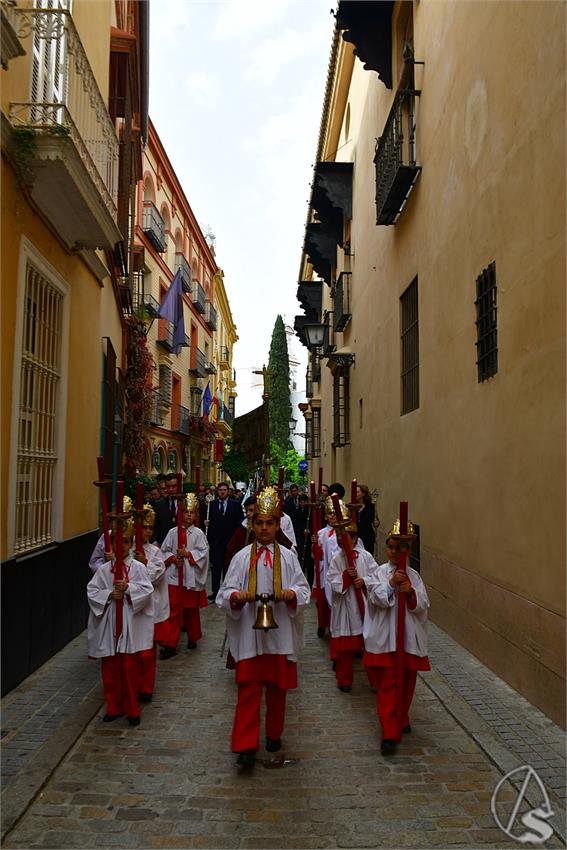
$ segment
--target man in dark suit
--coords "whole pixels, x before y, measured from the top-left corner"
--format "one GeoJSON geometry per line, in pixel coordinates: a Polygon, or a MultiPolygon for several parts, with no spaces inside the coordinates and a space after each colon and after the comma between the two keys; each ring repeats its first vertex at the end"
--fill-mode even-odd
{"type": "Polygon", "coordinates": [[[177,492],[178,487],[176,474],[171,473],[166,476],[166,495],[156,503],[155,510],[154,537],[160,547],[168,531],[176,525],[177,521],[177,502],[174,497],[177,492]]]}
{"type": "Polygon", "coordinates": [[[224,563],[226,547],[236,529],[242,524],[244,517],[242,506],[234,499],[228,498],[229,488],[227,482],[220,482],[217,487],[217,497],[210,503],[208,527],[206,533],[210,548],[210,561],[212,580],[212,594],[208,597],[211,602],[216,598],[224,571],[224,563]]]}
{"type": "Polygon", "coordinates": [[[292,483],[289,489],[289,496],[283,501],[283,512],[290,517],[296,538],[298,551],[300,546],[300,538],[303,534],[304,529],[300,514],[299,491],[298,484],[292,483]]]}

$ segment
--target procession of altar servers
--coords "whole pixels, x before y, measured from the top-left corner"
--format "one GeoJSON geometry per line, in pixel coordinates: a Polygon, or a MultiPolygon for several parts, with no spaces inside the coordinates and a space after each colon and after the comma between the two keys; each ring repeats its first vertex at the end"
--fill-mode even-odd
{"type": "MultiPolygon", "coordinates": [[[[194,522],[201,522],[198,500],[193,493],[177,497],[178,511],[177,526],[169,530],[160,548],[150,542],[156,514],[148,503],[135,512],[138,527],[134,546],[134,522],[122,519],[120,536],[113,530],[117,550],[123,543],[126,554],[121,556],[101,535],[89,564],[94,573],[87,589],[90,611],[87,636],[89,658],[101,658],[101,671],[107,710],[102,722],[112,722],[125,715],[131,727],[140,725],[140,704],[154,698],[157,645],[164,661],[176,654],[181,631],[187,632],[187,649],[195,649],[202,635],[199,610],[207,604],[206,590],[209,567],[209,543],[206,535],[194,522]]],[[[411,732],[409,713],[418,670],[428,670],[427,645],[428,594],[418,572],[405,565],[413,534],[411,523],[395,523],[386,540],[389,560],[380,566],[359,542],[355,512],[333,493],[323,503],[321,498],[311,504],[321,526],[323,507],[327,525],[320,529],[313,522],[311,539],[315,564],[314,595],[317,603],[319,639],[330,630],[330,657],[339,689],[346,694],[352,689],[354,657],[361,657],[376,698],[383,756],[393,754],[403,734],[411,732]]],[[[298,686],[297,664],[304,641],[303,614],[312,594],[294,548],[281,546],[275,541],[281,518],[281,493],[269,486],[258,493],[245,539],[238,528],[239,551],[234,554],[215,601],[226,617],[229,654],[236,668],[237,700],[232,733],[232,748],[241,767],[253,768],[256,751],[260,748],[259,724],[262,693],[266,689],[266,749],[273,753],[282,748],[287,690],[298,686]],[[269,620],[260,622],[259,611],[270,608],[269,620]]]]}

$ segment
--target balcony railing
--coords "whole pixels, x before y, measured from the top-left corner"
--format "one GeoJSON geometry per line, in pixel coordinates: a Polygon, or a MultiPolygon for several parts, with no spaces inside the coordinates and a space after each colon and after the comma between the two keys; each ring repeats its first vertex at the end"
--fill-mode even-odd
{"type": "Polygon", "coordinates": [[[194,385],[190,387],[191,401],[191,410],[193,416],[201,416],[202,392],[200,387],[194,385]]]}
{"type": "Polygon", "coordinates": [[[186,435],[190,435],[190,411],[182,405],[176,404],[172,407],[171,416],[171,430],[186,435]]]}
{"type": "Polygon", "coordinates": [[[415,98],[421,92],[411,89],[404,89],[397,92],[382,135],[377,142],[374,160],[376,168],[376,195],[377,225],[394,225],[404,206],[421,169],[416,163],[416,147],[415,98]]]}
{"type": "Polygon", "coordinates": [[[203,378],[207,376],[207,362],[204,353],[196,347],[192,347],[191,350],[190,363],[190,367],[189,371],[199,377],[203,378]]]}
{"type": "Polygon", "coordinates": [[[227,346],[219,346],[219,361],[221,368],[230,368],[229,357],[229,350],[227,346]]]}
{"type": "Polygon", "coordinates": [[[150,201],[144,201],[143,206],[143,218],[142,229],[158,253],[164,253],[167,246],[164,220],[155,205],[150,201]]]}
{"type": "Polygon", "coordinates": [[[158,315],[159,303],[151,294],[145,293],[142,296],[142,303],[145,310],[148,315],[152,318],[156,318],[158,315]]]}
{"type": "Polygon", "coordinates": [[[116,132],[70,12],[65,9],[30,9],[14,8],[14,20],[17,26],[17,36],[22,40],[33,63],[30,101],[12,102],[10,106],[10,119],[15,126],[23,126],[50,134],[70,137],[111,216],[116,219],[117,205],[119,145],[116,132]]]}
{"type": "Polygon", "coordinates": [[[225,422],[232,430],[234,423],[234,416],[233,412],[229,409],[227,405],[223,405],[222,416],[221,414],[220,420],[225,422]]]}
{"type": "Polygon", "coordinates": [[[336,346],[334,340],[334,331],[332,319],[333,311],[325,311],[323,322],[325,326],[322,349],[323,356],[327,356],[336,350],[336,346]]]}
{"type": "Polygon", "coordinates": [[[208,327],[212,330],[217,330],[217,312],[213,305],[210,301],[206,301],[205,317],[205,321],[208,327]]]}
{"type": "Polygon", "coordinates": [[[191,290],[191,269],[188,262],[183,254],[179,252],[176,252],[175,257],[175,271],[180,270],[181,276],[181,282],[183,291],[189,294],[191,290]]]}
{"type": "Polygon", "coordinates": [[[340,332],[344,331],[350,322],[351,318],[350,294],[351,272],[342,272],[339,276],[335,287],[334,308],[334,332],[340,332]]]}
{"type": "Polygon", "coordinates": [[[212,361],[208,361],[206,364],[206,368],[207,374],[211,375],[215,375],[217,373],[217,369],[212,361]]]}
{"type": "Polygon", "coordinates": [[[173,351],[173,323],[163,319],[158,322],[158,336],[156,341],[159,346],[169,352],[173,351]]]}
{"type": "Polygon", "coordinates": [[[197,281],[193,281],[191,287],[191,301],[200,314],[204,314],[205,312],[206,294],[204,289],[197,281]]]}
{"type": "Polygon", "coordinates": [[[160,390],[153,390],[152,395],[152,407],[150,417],[151,424],[163,427],[164,423],[164,400],[159,391],[160,390]]]}

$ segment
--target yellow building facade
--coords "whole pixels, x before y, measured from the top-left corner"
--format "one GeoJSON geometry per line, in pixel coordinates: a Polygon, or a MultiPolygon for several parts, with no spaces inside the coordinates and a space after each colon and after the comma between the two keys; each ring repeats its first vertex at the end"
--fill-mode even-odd
{"type": "Polygon", "coordinates": [[[414,558],[431,593],[431,618],[555,721],[564,724],[565,697],[565,5],[560,3],[504,3],[342,2],[338,5],[298,291],[304,313],[296,318],[296,331],[310,350],[306,420],[311,479],[323,468],[325,481],[357,479],[378,491],[377,510],[382,520],[376,557],[385,561],[384,536],[398,512],[400,499],[408,500],[410,517],[420,531],[414,558]]]}
{"type": "Polygon", "coordinates": [[[10,599],[3,621],[3,692],[10,689],[84,628],[86,621],[85,585],[89,574],[87,563],[98,529],[98,491],[91,484],[97,476],[97,456],[104,456],[106,474],[116,476],[120,460],[119,432],[123,414],[120,392],[124,321],[120,289],[126,271],[128,234],[121,226],[130,209],[128,187],[136,184],[141,167],[141,133],[147,117],[147,5],[124,2],[37,2],[33,4],[2,4],[1,128],[2,132],[2,376],[1,498],[5,507],[0,522],[3,599],[10,599]],[[122,153],[125,137],[132,151],[126,164],[122,153]],[[109,415],[114,425],[110,432],[106,426],[109,415]]]}
{"type": "Polygon", "coordinates": [[[223,438],[231,433],[228,384],[224,374],[232,362],[232,350],[237,337],[223,281],[223,273],[216,264],[213,239],[202,232],[154,126],[149,122],[149,143],[144,153],[144,173],[138,189],[139,199],[135,246],[135,269],[132,290],[134,311],[146,321],[148,347],[153,357],[155,368],[153,380],[154,396],[150,428],[147,435],[144,469],[138,470],[150,476],[183,470],[187,482],[195,483],[197,466],[202,484],[216,484],[219,480],[223,438]],[[173,324],[158,317],[158,308],[178,271],[183,290],[184,344],[176,354],[173,344],[173,324]]]}

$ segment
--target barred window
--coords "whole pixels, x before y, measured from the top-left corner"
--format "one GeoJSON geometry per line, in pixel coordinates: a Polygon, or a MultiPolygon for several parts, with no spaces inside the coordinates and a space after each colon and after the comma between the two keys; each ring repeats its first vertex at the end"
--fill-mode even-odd
{"type": "Polygon", "coordinates": [[[416,278],[405,291],[400,298],[401,308],[401,393],[402,397],[401,410],[402,415],[419,408],[419,335],[418,312],[418,282],[416,278]]]}
{"type": "Polygon", "coordinates": [[[311,457],[316,458],[320,457],[321,453],[321,409],[317,407],[312,409],[313,413],[312,422],[312,438],[311,457]]]}
{"type": "Polygon", "coordinates": [[[496,374],[498,369],[497,322],[497,293],[495,269],[494,261],[476,278],[476,317],[477,339],[476,345],[477,353],[476,365],[479,383],[496,374]]]}
{"type": "Polygon", "coordinates": [[[345,365],[337,365],[333,375],[333,446],[338,447],[350,444],[350,423],[349,410],[350,406],[349,385],[349,368],[345,365]]]}
{"type": "Polygon", "coordinates": [[[56,423],[58,389],[61,376],[61,347],[62,339],[63,293],[28,262],[25,279],[17,450],[15,531],[14,554],[20,554],[50,543],[53,539],[53,486],[54,472],[57,461],[56,446],[56,423]]]}

